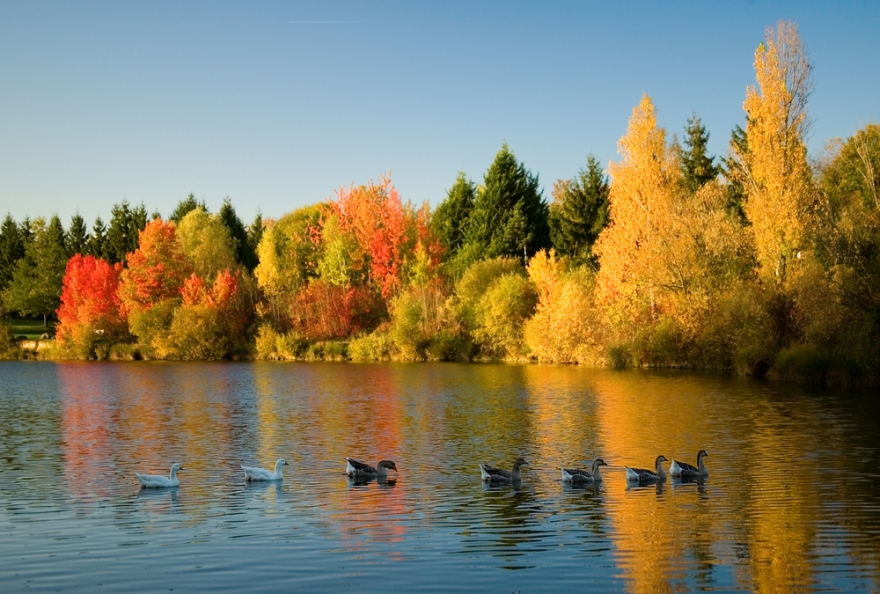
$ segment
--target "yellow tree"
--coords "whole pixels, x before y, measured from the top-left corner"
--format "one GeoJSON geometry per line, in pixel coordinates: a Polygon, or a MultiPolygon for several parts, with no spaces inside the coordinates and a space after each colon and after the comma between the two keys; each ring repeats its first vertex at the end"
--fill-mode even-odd
{"type": "Polygon", "coordinates": [[[756,86],[748,88],[743,106],[747,114],[747,150],[734,150],[734,158],[739,162],[746,191],[745,212],[753,228],[757,255],[762,275],[781,285],[785,282],[787,268],[804,250],[812,202],[809,168],[804,140],[809,124],[807,116],[807,100],[812,88],[812,70],[795,24],[781,20],[775,30],[767,28],[765,42],[760,44],[755,53],[756,86]]]}
{"type": "Polygon", "coordinates": [[[657,127],[655,109],[650,97],[644,94],[639,104],[634,108],[626,135],[619,142],[619,151],[623,157],[620,163],[610,163],[609,170],[612,181],[610,193],[610,224],[600,236],[594,249],[600,260],[599,295],[607,304],[616,304],[613,313],[628,317],[635,313],[652,320],[656,312],[657,283],[654,274],[665,256],[658,242],[658,237],[667,223],[670,203],[678,186],[679,168],[667,144],[665,130],[657,127]]]}

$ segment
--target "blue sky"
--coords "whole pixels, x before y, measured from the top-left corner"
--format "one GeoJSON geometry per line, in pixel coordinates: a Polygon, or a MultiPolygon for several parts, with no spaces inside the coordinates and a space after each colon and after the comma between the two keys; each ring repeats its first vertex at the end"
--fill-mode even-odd
{"type": "Polygon", "coordinates": [[[604,166],[617,158],[617,143],[642,92],[654,98],[661,126],[680,135],[691,112],[697,112],[710,132],[710,151],[725,155],[731,128],[743,122],[742,104],[747,86],[754,83],[753,54],[766,29],[781,19],[796,21],[814,66],[815,91],[808,107],[813,124],[809,147],[815,157],[832,137],[846,137],[865,124],[880,120],[880,2],[640,2],[519,2],[515,1],[307,2],[53,2],[0,0],[0,216],[60,216],[65,225],[77,210],[90,224],[97,215],[108,221],[112,205],[124,199],[166,216],[190,191],[215,211],[227,195],[246,223],[259,211],[270,218],[330,198],[337,187],[365,183],[389,172],[404,200],[438,204],[461,170],[478,182],[503,142],[540,180],[548,200],[554,179],[573,177],[592,152],[604,166]]]}

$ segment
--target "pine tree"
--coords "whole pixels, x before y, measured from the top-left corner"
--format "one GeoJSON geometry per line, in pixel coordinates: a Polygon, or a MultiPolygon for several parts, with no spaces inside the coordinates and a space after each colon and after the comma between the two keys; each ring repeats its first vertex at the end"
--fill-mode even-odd
{"type": "Polygon", "coordinates": [[[12,280],[2,295],[7,309],[18,311],[21,315],[28,316],[42,315],[45,327],[48,317],[59,307],[62,282],[67,262],[66,252],[63,241],[63,228],[58,217],[54,216],[48,227],[43,219],[39,218],[33,221],[32,226],[33,240],[26,245],[24,256],[17,262],[12,280]]]}
{"type": "Polygon", "coordinates": [[[254,269],[259,265],[258,250],[264,229],[263,221],[261,213],[258,210],[253,222],[247,227],[247,238],[248,250],[254,252],[254,260],[255,264],[254,269]]]}
{"type": "Polygon", "coordinates": [[[466,229],[476,198],[476,189],[474,184],[466,178],[464,173],[460,172],[454,184],[449,190],[445,199],[440,203],[435,211],[431,222],[434,230],[446,250],[446,259],[451,258],[455,255],[463,243],[466,229]]]}
{"type": "Polygon", "coordinates": [[[721,172],[727,180],[727,205],[728,211],[737,216],[743,223],[747,223],[743,205],[746,197],[746,176],[741,159],[748,153],[748,140],[745,131],[738,124],[731,133],[729,144],[729,156],[722,159],[721,172]]]}
{"type": "Polygon", "coordinates": [[[124,262],[126,255],[135,251],[138,247],[138,239],[140,231],[146,227],[147,221],[147,212],[145,206],[142,204],[132,209],[126,200],[113,206],[111,220],[104,243],[104,257],[111,263],[124,262]]]}
{"type": "Polygon", "coordinates": [[[25,250],[25,244],[20,229],[12,218],[8,213],[0,229],[0,292],[6,289],[13,276],[16,264],[24,256],[25,250]]]}
{"type": "Polygon", "coordinates": [[[554,201],[549,208],[549,221],[551,241],[558,254],[569,257],[575,264],[596,263],[591,248],[609,220],[609,196],[610,186],[601,166],[594,156],[590,155],[587,160],[587,168],[580,170],[577,177],[572,180],[559,180],[554,187],[554,201]]]}
{"type": "Polygon", "coordinates": [[[101,258],[108,259],[105,253],[105,245],[107,229],[100,216],[95,219],[91,233],[88,239],[87,253],[97,258],[101,258]]]}
{"type": "Polygon", "coordinates": [[[88,243],[89,239],[88,232],[84,219],[78,212],[72,217],[70,226],[65,237],[65,242],[67,253],[69,257],[77,254],[88,255],[88,243]]]}
{"type": "Polygon", "coordinates": [[[169,220],[178,223],[191,211],[200,208],[207,213],[210,213],[203,200],[202,202],[197,201],[193,193],[189,193],[188,196],[180,201],[175,209],[170,215],[169,220]]]}
{"type": "Polygon", "coordinates": [[[247,230],[231,204],[231,200],[227,197],[218,213],[220,219],[228,229],[231,237],[236,243],[235,250],[236,260],[241,264],[246,267],[248,271],[253,271],[257,264],[256,254],[249,244],[247,230]]]}
{"type": "Polygon", "coordinates": [[[709,134],[697,115],[693,114],[688,120],[685,129],[685,137],[684,142],[686,149],[681,152],[681,167],[684,185],[689,193],[694,194],[704,185],[716,178],[720,170],[714,163],[714,156],[707,155],[707,149],[709,134]]]}
{"type": "Polygon", "coordinates": [[[484,186],[477,195],[467,228],[465,242],[473,253],[478,251],[485,258],[501,256],[523,257],[528,258],[539,250],[549,248],[548,206],[542,199],[537,176],[526,170],[523,164],[518,162],[505,143],[484,176],[484,186]]]}

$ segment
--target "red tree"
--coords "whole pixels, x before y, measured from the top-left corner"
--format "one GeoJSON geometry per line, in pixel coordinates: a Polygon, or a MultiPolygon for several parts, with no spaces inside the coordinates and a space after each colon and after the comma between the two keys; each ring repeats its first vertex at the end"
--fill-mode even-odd
{"type": "Polygon", "coordinates": [[[120,296],[122,303],[130,311],[144,311],[161,301],[178,297],[184,281],[191,273],[191,265],[181,250],[175,237],[175,224],[156,219],[149,223],[139,234],[139,248],[134,252],[127,255],[127,267],[121,274],[120,296]]]}
{"type": "Polygon", "coordinates": [[[66,347],[80,346],[89,351],[96,340],[117,338],[125,334],[126,328],[125,314],[118,293],[120,274],[122,269],[121,264],[112,265],[102,259],[76,254],[68,262],[62,284],[61,304],[56,312],[59,322],[55,333],[59,343],[66,347]]]}

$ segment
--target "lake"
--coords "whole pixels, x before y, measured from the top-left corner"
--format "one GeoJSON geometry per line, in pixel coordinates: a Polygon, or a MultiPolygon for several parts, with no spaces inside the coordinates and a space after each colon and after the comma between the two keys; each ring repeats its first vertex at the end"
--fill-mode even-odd
{"type": "Polygon", "coordinates": [[[880,585],[880,400],[875,392],[815,389],[714,375],[573,367],[464,364],[227,363],[57,363],[0,361],[0,574],[3,592],[107,591],[332,592],[354,587],[360,592],[504,592],[879,591],[880,585]],[[640,487],[626,483],[624,465],[651,468],[658,453],[694,464],[698,449],[707,450],[708,479],[640,487]],[[386,481],[355,482],[343,475],[346,455],[366,461],[394,460],[400,470],[386,481]],[[528,460],[520,485],[488,486],[480,482],[480,461],[509,468],[518,455],[528,460]],[[601,485],[582,488],[562,484],[560,466],[587,467],[596,456],[608,462],[601,485]],[[240,464],[272,467],[279,456],[289,461],[282,484],[246,484],[240,464]],[[140,490],[134,472],[165,474],[173,461],[183,464],[178,489],[140,490]]]}

